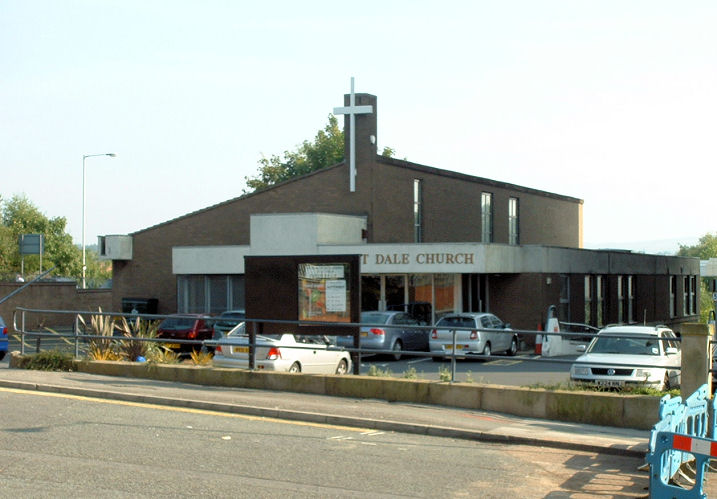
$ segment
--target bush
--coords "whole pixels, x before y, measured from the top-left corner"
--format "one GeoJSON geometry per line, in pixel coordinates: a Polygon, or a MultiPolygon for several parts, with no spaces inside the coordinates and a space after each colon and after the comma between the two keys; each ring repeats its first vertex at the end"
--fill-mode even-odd
{"type": "Polygon", "coordinates": [[[99,315],[91,315],[89,327],[81,315],[77,316],[85,331],[89,330],[89,334],[100,337],[89,339],[88,357],[93,360],[121,360],[121,355],[116,351],[117,346],[114,340],[114,332],[116,327],[114,319],[106,315],[102,315],[102,311],[99,307],[99,315]]]}
{"type": "Polygon", "coordinates": [[[391,377],[392,373],[391,372],[388,368],[384,370],[379,367],[375,365],[371,365],[367,373],[368,376],[383,377],[391,377]]]}
{"type": "Polygon", "coordinates": [[[680,396],[680,389],[678,388],[664,392],[648,386],[633,385],[618,387],[609,387],[588,383],[571,382],[566,383],[548,384],[539,384],[529,385],[528,388],[534,388],[550,390],[577,391],[607,392],[612,393],[618,393],[628,395],[640,395],[657,396],[661,397],[668,394],[673,397],[680,396]]]}
{"type": "Polygon", "coordinates": [[[122,316],[121,323],[117,326],[117,330],[121,332],[124,339],[118,341],[118,352],[124,358],[130,361],[135,361],[140,357],[147,359],[153,357],[159,350],[159,345],[155,342],[150,341],[134,340],[131,338],[140,338],[155,339],[157,336],[159,321],[141,320],[138,316],[134,321],[129,322],[122,316]]]}
{"type": "Polygon", "coordinates": [[[211,352],[200,350],[192,350],[190,354],[191,362],[192,360],[193,365],[202,366],[212,365],[213,356],[211,352]]]}
{"type": "Polygon", "coordinates": [[[155,364],[178,364],[180,361],[180,357],[178,353],[172,350],[165,347],[160,347],[154,351],[150,352],[146,359],[148,363],[155,364]]]}
{"type": "Polygon", "coordinates": [[[33,354],[25,355],[21,362],[21,367],[26,369],[50,371],[73,371],[72,364],[73,356],[68,353],[55,350],[48,350],[33,354]]]}

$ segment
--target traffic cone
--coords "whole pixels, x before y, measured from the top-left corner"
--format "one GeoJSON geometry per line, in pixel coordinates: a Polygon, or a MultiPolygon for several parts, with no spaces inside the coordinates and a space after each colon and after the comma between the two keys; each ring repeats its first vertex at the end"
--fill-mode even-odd
{"type": "MultiPolygon", "coordinates": [[[[541,355],[542,353],[542,343],[543,337],[542,339],[543,334],[537,334],[536,336],[535,353],[537,355],[541,355]]],[[[542,324],[539,323],[537,328],[538,332],[543,330],[542,324]]]]}

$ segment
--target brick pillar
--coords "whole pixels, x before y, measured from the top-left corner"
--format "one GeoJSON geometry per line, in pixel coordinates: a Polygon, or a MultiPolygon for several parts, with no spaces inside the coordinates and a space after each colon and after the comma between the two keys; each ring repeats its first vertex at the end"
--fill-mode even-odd
{"type": "Polygon", "coordinates": [[[683,400],[695,392],[698,388],[704,384],[708,384],[708,393],[711,393],[711,378],[710,374],[711,364],[711,358],[709,346],[710,336],[710,330],[707,324],[697,323],[687,323],[682,326],[681,333],[682,364],[681,377],[681,395],[683,400]]]}

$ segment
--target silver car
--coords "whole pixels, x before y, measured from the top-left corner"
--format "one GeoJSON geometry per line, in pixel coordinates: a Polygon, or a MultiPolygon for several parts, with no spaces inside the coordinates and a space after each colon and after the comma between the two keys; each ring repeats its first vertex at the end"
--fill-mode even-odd
{"type": "MultiPolygon", "coordinates": [[[[256,335],[255,368],[259,370],[298,373],[327,374],[348,374],[351,368],[351,360],[348,352],[330,348],[330,344],[324,336],[308,335],[286,334],[256,335]]],[[[242,322],[223,337],[211,343],[216,346],[213,361],[213,366],[249,369],[249,336],[245,334],[245,326],[242,322]]]]}
{"type": "MultiPolygon", "coordinates": [[[[454,333],[455,335],[455,354],[462,356],[466,354],[481,354],[488,357],[495,352],[504,352],[508,355],[515,355],[518,350],[518,337],[510,328],[510,324],[505,323],[493,314],[487,313],[459,313],[445,315],[437,322],[432,332],[429,342],[431,353],[447,356],[453,356],[454,333]]],[[[443,356],[434,355],[433,359],[437,361],[441,360],[443,356]]]]}
{"type": "MultiPolygon", "coordinates": [[[[391,357],[397,361],[401,358],[402,352],[419,351],[428,351],[428,344],[429,330],[420,328],[418,321],[405,312],[395,311],[365,311],[361,313],[360,320],[362,325],[360,329],[360,349],[365,350],[377,350],[392,351],[391,357]]],[[[337,342],[338,346],[351,349],[354,345],[354,338],[350,336],[339,336],[337,342]]]]}

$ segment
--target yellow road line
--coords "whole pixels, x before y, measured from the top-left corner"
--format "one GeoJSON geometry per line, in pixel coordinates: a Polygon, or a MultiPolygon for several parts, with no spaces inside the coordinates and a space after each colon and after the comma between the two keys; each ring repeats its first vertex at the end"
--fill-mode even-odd
{"type": "Polygon", "coordinates": [[[68,394],[9,388],[0,387],[0,392],[7,392],[19,394],[71,399],[89,402],[145,408],[169,411],[243,419],[253,421],[262,421],[297,425],[331,429],[338,429],[356,432],[374,431],[365,428],[349,427],[327,424],[274,418],[262,416],[256,416],[199,409],[152,404],[148,403],[114,400],[104,399],[68,394]]]}

